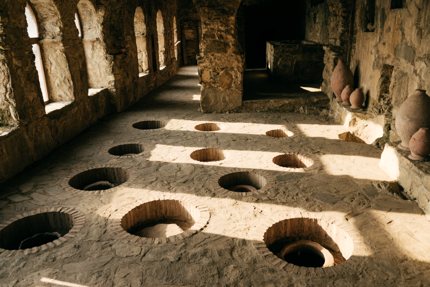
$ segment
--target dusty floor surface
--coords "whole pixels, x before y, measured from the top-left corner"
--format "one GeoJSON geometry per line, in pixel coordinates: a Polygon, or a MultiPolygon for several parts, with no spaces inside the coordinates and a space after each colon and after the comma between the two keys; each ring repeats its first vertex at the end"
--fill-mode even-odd
{"type": "Polygon", "coordinates": [[[176,78],[150,96],[153,105],[142,103],[131,110],[104,120],[52,154],[45,160],[2,187],[0,203],[0,224],[23,213],[46,207],[76,208],[85,219],[79,232],[59,245],[29,255],[25,250],[13,251],[0,250],[0,286],[430,286],[430,224],[415,203],[400,198],[388,192],[384,182],[390,180],[378,166],[381,151],[367,145],[340,141],[337,136],[346,129],[319,116],[277,113],[202,114],[198,110],[199,85],[195,68],[183,68],[176,78]],[[279,265],[274,256],[262,248],[263,236],[267,228],[278,221],[297,217],[318,218],[346,232],[353,247],[350,258],[344,263],[331,268],[309,268],[279,265]],[[196,206],[206,206],[210,214],[207,226],[194,235],[174,240],[133,240],[121,229],[119,221],[126,212],[141,203],[162,198],[177,198],[196,206]],[[103,166],[122,167],[128,172],[128,180],[123,184],[106,191],[80,191],[69,186],[68,182],[73,176],[90,168],[103,166]],[[257,192],[242,194],[225,190],[218,185],[218,179],[226,173],[249,170],[266,178],[267,184],[257,192]],[[315,162],[311,167],[299,169],[284,168],[274,164],[271,158],[287,152],[299,153],[315,162]],[[205,163],[192,160],[189,153],[204,147],[215,147],[224,150],[225,160],[205,163]],[[107,152],[111,147],[126,143],[141,143],[145,152],[131,157],[116,157],[107,152]],[[160,120],[168,123],[163,129],[141,130],[133,128],[132,124],[144,120],[160,120]],[[220,130],[216,132],[197,132],[193,126],[205,122],[219,123],[220,130]],[[291,137],[273,138],[265,135],[267,130],[284,129],[291,137]]]}

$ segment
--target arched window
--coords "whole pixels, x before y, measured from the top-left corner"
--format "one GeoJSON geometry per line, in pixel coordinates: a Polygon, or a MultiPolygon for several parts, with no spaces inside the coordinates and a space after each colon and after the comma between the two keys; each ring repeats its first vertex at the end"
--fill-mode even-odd
{"type": "Polygon", "coordinates": [[[157,27],[158,45],[159,65],[159,69],[161,70],[165,68],[166,67],[165,60],[165,46],[164,27],[164,22],[163,17],[161,11],[157,11],[156,20],[157,27]]]}
{"type": "Polygon", "coordinates": [[[148,58],[147,48],[146,29],[145,18],[144,13],[141,7],[137,7],[135,12],[134,19],[134,26],[136,42],[139,73],[140,76],[149,73],[148,58]]]}
{"type": "Polygon", "coordinates": [[[83,38],[82,27],[80,17],[78,13],[76,12],[74,15],[74,22],[76,27],[78,31],[78,37],[82,39],[83,38]]]}
{"type": "Polygon", "coordinates": [[[87,70],[89,91],[88,92],[89,95],[94,95],[101,89],[106,88],[114,82],[114,77],[112,71],[111,59],[107,54],[106,46],[104,42],[102,22],[104,13],[102,6],[98,11],[94,6],[90,0],[79,0],[77,7],[77,12],[75,18],[75,22],[80,24],[77,24],[78,32],[80,29],[80,36],[82,40],[85,56],[87,70]]]}
{"type": "Polygon", "coordinates": [[[45,112],[48,113],[56,109],[60,109],[74,101],[74,89],[68,61],[62,41],[63,37],[62,29],[63,27],[62,19],[56,5],[53,0],[28,0],[25,10],[25,14],[27,22],[27,31],[32,44],[33,53],[35,58],[35,65],[38,75],[40,88],[45,105],[45,112]]]}
{"type": "Polygon", "coordinates": [[[176,60],[178,60],[178,50],[180,46],[179,47],[180,42],[178,40],[178,34],[177,27],[176,18],[174,15],[173,20],[173,31],[174,49],[174,55],[176,60]]]}
{"type": "Polygon", "coordinates": [[[25,14],[27,22],[27,32],[32,44],[32,50],[35,57],[35,65],[38,75],[39,83],[42,94],[43,100],[46,104],[50,101],[49,97],[46,78],[45,73],[42,56],[41,48],[39,44],[39,28],[36,16],[30,4],[28,2],[25,8],[25,14]]]}

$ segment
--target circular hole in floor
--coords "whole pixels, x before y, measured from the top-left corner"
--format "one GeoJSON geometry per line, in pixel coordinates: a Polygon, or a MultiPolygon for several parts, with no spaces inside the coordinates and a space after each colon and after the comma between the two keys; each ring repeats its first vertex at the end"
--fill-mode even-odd
{"type": "Polygon", "coordinates": [[[190,157],[194,160],[202,162],[206,162],[219,161],[226,159],[222,150],[217,148],[206,148],[204,149],[197,150],[191,153],[190,157]]]}
{"type": "Polygon", "coordinates": [[[203,131],[208,131],[206,132],[215,131],[219,131],[220,129],[220,128],[217,124],[213,123],[201,123],[203,124],[196,125],[195,128],[196,130],[203,131]]]}
{"type": "Polygon", "coordinates": [[[119,185],[127,181],[128,177],[127,173],[124,169],[120,168],[110,167],[104,168],[97,168],[85,171],[78,174],[73,177],[69,180],[69,185],[76,189],[88,191],[103,190],[110,189],[119,185]]]}
{"type": "Polygon", "coordinates": [[[332,254],[319,244],[313,241],[307,240],[301,240],[287,245],[281,250],[280,257],[286,261],[290,263],[298,266],[307,267],[326,267],[333,266],[333,258],[332,254]]]}
{"type": "Polygon", "coordinates": [[[123,145],[118,145],[109,149],[108,151],[111,155],[118,156],[126,156],[139,154],[143,152],[144,150],[143,146],[140,144],[121,144],[123,145]]]}
{"type": "Polygon", "coordinates": [[[153,238],[164,238],[177,235],[191,228],[199,218],[199,212],[197,208],[191,207],[185,207],[179,200],[157,200],[142,204],[136,207],[123,216],[121,220],[121,225],[124,230],[131,234],[142,237],[153,238]]]}
{"type": "Polygon", "coordinates": [[[278,138],[287,137],[289,136],[284,130],[280,129],[274,129],[276,130],[271,130],[266,132],[266,135],[272,137],[278,138]]]}
{"type": "Polygon", "coordinates": [[[267,182],[265,178],[259,175],[249,172],[237,172],[235,173],[231,173],[223,176],[218,180],[219,185],[225,189],[236,192],[251,192],[256,191],[260,189],[265,186],[267,182]]]}
{"type": "Polygon", "coordinates": [[[146,121],[142,121],[134,123],[132,126],[137,129],[146,130],[159,129],[165,127],[166,123],[162,121],[152,120],[148,120],[146,121]]]}
{"type": "Polygon", "coordinates": [[[313,160],[302,155],[293,153],[289,153],[285,154],[279,155],[273,158],[273,163],[274,163],[279,166],[283,167],[292,168],[305,168],[309,167],[313,165],[313,160]]]}
{"type": "Polygon", "coordinates": [[[267,229],[264,235],[264,241],[269,250],[279,258],[288,262],[288,263],[303,267],[330,267],[344,262],[351,257],[353,249],[353,242],[351,238],[348,234],[333,223],[323,223],[316,219],[312,218],[293,218],[280,221],[276,223],[267,229]]]}
{"type": "Polygon", "coordinates": [[[0,231],[0,248],[10,250],[27,249],[43,245],[58,239],[68,233],[73,226],[73,217],[69,214],[62,212],[46,212],[25,217],[17,220],[8,225],[0,231]]]}

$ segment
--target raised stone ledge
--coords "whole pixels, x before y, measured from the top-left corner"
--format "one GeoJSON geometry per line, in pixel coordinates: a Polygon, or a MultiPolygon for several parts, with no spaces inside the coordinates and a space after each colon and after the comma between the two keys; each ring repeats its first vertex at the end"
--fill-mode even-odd
{"type": "Polygon", "coordinates": [[[386,144],[380,160],[380,167],[386,171],[387,173],[393,180],[397,180],[407,194],[414,200],[427,216],[430,220],[430,161],[425,162],[413,161],[408,158],[409,151],[405,151],[393,146],[386,144]]]}
{"type": "Polygon", "coordinates": [[[241,112],[252,112],[259,111],[257,112],[270,111],[297,112],[301,112],[312,111],[316,110],[319,112],[322,110],[327,108],[329,101],[326,95],[322,93],[317,93],[314,95],[309,95],[305,93],[304,94],[295,96],[276,99],[249,100],[243,101],[243,105],[240,109],[241,112]]]}

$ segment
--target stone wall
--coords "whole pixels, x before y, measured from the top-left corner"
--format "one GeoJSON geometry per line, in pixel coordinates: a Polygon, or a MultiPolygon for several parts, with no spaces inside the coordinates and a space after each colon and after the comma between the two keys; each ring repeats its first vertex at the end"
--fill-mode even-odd
{"type": "Polygon", "coordinates": [[[390,1],[380,0],[375,2],[374,30],[366,32],[365,22],[366,6],[360,2],[356,3],[355,38],[355,43],[351,59],[350,67],[355,73],[358,85],[363,87],[365,92],[369,96],[368,102],[367,113],[377,116],[384,115],[386,119],[386,136],[392,141],[398,141],[394,128],[394,118],[399,107],[407,97],[416,89],[430,90],[430,54],[429,50],[430,40],[430,2],[422,0],[405,1],[405,7],[401,9],[391,9],[390,1]]]}
{"type": "Polygon", "coordinates": [[[27,34],[27,24],[24,12],[26,0],[5,0],[0,3],[0,182],[14,175],[32,163],[44,157],[55,148],[72,138],[102,117],[113,112],[122,111],[140,99],[151,90],[163,83],[176,73],[177,63],[174,54],[173,31],[173,20],[177,9],[176,0],[154,1],[74,0],[70,1],[48,0],[29,0],[36,13],[39,23],[40,38],[38,41],[43,50],[44,62],[51,102],[45,106],[43,102],[32,50],[32,43],[27,34]],[[149,73],[139,78],[136,40],[134,30],[134,16],[137,5],[143,7],[147,29],[147,48],[149,73]],[[163,13],[165,33],[165,51],[166,67],[160,71],[158,63],[158,46],[155,15],[159,10],[163,13]],[[76,11],[79,11],[84,38],[80,39],[74,21],[76,11]]]}
{"type": "Polygon", "coordinates": [[[337,59],[341,57],[347,62],[354,75],[354,83],[356,87],[362,87],[366,96],[365,111],[361,113],[351,113],[335,102],[331,103],[333,115],[338,121],[343,122],[368,143],[374,142],[382,146],[385,141],[396,142],[398,138],[394,130],[394,120],[397,110],[406,97],[417,88],[430,90],[430,59],[428,48],[430,41],[430,2],[421,0],[405,1],[405,7],[398,9],[391,9],[391,0],[377,0],[355,1],[355,7],[351,7],[352,1],[335,1],[327,0],[313,6],[308,0],[306,39],[320,43],[325,46],[325,69],[323,75],[323,91],[332,98],[333,94],[330,87],[330,77],[337,59]],[[356,12],[350,16],[346,13],[352,10],[347,7],[353,8],[356,12]]]}
{"type": "Polygon", "coordinates": [[[272,41],[267,43],[267,58],[268,68],[272,77],[281,80],[292,83],[311,84],[320,83],[322,78],[322,73],[324,66],[323,60],[324,56],[324,52],[321,45],[306,41],[293,41],[272,41]]]}
{"type": "Polygon", "coordinates": [[[415,89],[430,90],[430,11],[430,0],[394,1],[398,4],[403,3],[403,7],[392,8],[393,0],[375,0],[355,1],[354,13],[349,26],[347,18],[341,21],[343,13],[339,5],[347,7],[348,3],[339,2],[335,5],[329,0],[321,4],[308,6],[307,25],[307,39],[319,42],[325,45],[325,64],[323,90],[331,99],[331,111],[334,118],[367,143],[384,149],[381,161],[381,167],[402,185],[408,195],[417,202],[424,212],[429,213],[430,207],[430,197],[428,187],[428,163],[413,162],[407,158],[408,153],[395,148],[400,141],[395,129],[395,118],[400,106],[415,89]],[[335,60],[341,56],[348,64],[354,75],[354,87],[362,87],[366,97],[363,111],[351,112],[334,101],[329,83],[335,60]],[[334,31],[345,31],[336,36],[332,31],[336,20],[340,29],[334,31]]]}

